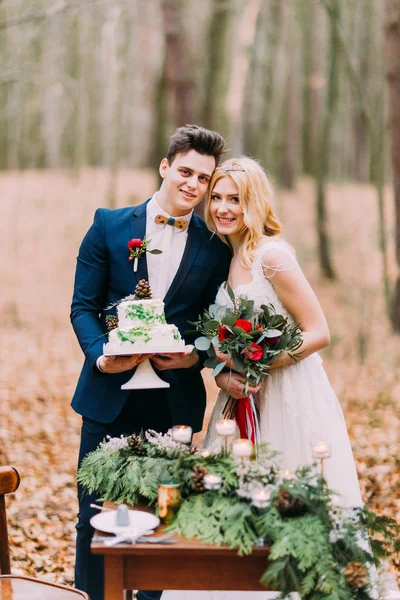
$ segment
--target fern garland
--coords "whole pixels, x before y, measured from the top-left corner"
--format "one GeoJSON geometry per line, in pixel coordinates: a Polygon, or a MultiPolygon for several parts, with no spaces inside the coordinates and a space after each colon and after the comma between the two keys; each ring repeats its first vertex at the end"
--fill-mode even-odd
{"type": "Polygon", "coordinates": [[[89,493],[97,493],[99,499],[134,505],[140,502],[152,505],[156,503],[159,482],[178,481],[182,487],[182,504],[168,529],[187,538],[195,538],[214,545],[224,545],[237,550],[239,555],[251,554],[255,543],[261,538],[269,547],[268,565],[260,580],[268,589],[279,589],[284,597],[296,590],[304,600],[372,600],[373,594],[369,573],[374,563],[371,546],[377,561],[399,550],[400,528],[393,520],[359,508],[351,510],[335,505],[334,495],[314,467],[304,467],[297,470],[294,478],[286,479],[278,467],[277,454],[260,447],[257,461],[248,462],[244,474],[240,472],[234,458],[221,453],[204,455],[190,448],[182,450],[169,436],[147,431],[145,435],[109,439],[84,458],[77,479],[89,493]],[[197,485],[193,473],[215,473],[221,476],[224,485],[217,491],[207,491],[197,485]],[[251,504],[251,498],[255,491],[262,488],[269,489],[271,502],[261,510],[251,504]]]}

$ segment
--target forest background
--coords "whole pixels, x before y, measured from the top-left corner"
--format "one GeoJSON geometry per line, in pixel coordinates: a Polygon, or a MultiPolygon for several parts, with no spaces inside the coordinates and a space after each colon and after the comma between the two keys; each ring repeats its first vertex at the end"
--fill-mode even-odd
{"type": "MultiPolygon", "coordinates": [[[[0,5],[0,178],[1,206],[0,233],[1,273],[0,306],[3,352],[0,364],[0,464],[13,464],[22,475],[21,487],[9,502],[13,572],[66,583],[73,582],[75,499],[75,478],[80,422],[69,405],[83,358],[68,319],[77,250],[98,206],[118,207],[142,202],[158,188],[157,165],[176,126],[197,123],[220,131],[227,139],[230,156],[247,153],[258,159],[274,179],[277,189],[277,209],[283,223],[285,238],[295,247],[301,264],[320,299],[330,324],[332,343],[322,354],[326,369],[344,409],[365,502],[372,508],[398,519],[400,515],[400,342],[400,287],[398,281],[400,257],[400,73],[399,0],[95,0],[1,0],[0,5]]],[[[208,416],[217,392],[209,373],[205,373],[208,395],[208,416]]],[[[395,555],[392,562],[398,570],[400,560],[395,555]]]]}

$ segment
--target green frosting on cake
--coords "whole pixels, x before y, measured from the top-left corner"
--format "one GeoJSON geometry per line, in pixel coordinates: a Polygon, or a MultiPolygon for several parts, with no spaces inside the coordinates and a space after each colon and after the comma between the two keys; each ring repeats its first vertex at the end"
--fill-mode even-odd
{"type": "Polygon", "coordinates": [[[138,319],[147,325],[160,324],[166,324],[165,313],[157,314],[155,307],[151,306],[146,308],[139,304],[131,304],[127,309],[125,314],[127,318],[132,319],[138,319]]]}
{"type": "Polygon", "coordinates": [[[130,330],[124,331],[118,330],[118,336],[122,342],[131,342],[133,345],[136,341],[140,341],[146,343],[152,339],[148,331],[138,328],[134,328],[130,330]]]}

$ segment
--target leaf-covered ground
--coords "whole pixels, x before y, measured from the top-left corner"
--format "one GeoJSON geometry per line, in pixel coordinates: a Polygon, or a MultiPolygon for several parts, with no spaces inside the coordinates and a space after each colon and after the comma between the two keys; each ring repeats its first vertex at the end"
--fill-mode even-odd
{"type": "MultiPolygon", "coordinates": [[[[89,169],[76,180],[63,173],[30,173],[0,176],[0,186],[4,215],[1,221],[0,251],[3,258],[0,297],[0,307],[3,351],[0,363],[0,464],[13,464],[21,474],[21,487],[8,500],[8,510],[13,572],[71,584],[73,580],[75,521],[77,509],[75,483],[75,473],[79,441],[80,419],[69,406],[82,361],[82,355],[69,324],[69,310],[76,254],[80,240],[92,220],[94,208],[106,205],[103,199],[107,188],[107,173],[89,169]]],[[[296,247],[299,259],[323,306],[331,329],[332,343],[323,355],[326,370],[343,406],[355,456],[364,500],[371,508],[396,518],[400,518],[400,339],[392,335],[385,316],[381,282],[381,259],[378,251],[376,202],[373,190],[365,186],[334,186],[329,189],[329,209],[333,256],[338,280],[328,283],[319,278],[316,256],[316,238],[313,225],[314,195],[311,182],[302,181],[293,193],[280,194],[278,205],[287,240],[296,247]]],[[[122,173],[119,193],[120,205],[141,201],[151,194],[155,181],[153,173],[122,173]]],[[[389,208],[387,216],[390,249],[389,267],[393,277],[395,272],[393,253],[393,216],[389,208]]],[[[208,372],[206,376],[208,392],[208,415],[215,397],[215,388],[208,372]]],[[[394,565],[399,567],[398,557],[393,557],[394,565]]]]}

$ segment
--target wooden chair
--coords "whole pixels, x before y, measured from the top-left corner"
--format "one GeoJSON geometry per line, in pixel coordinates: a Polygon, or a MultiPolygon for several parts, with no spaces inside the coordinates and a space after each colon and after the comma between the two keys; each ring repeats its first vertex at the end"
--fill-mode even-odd
{"type": "Polygon", "coordinates": [[[28,577],[14,576],[11,573],[5,502],[5,494],[15,492],[19,486],[20,480],[19,474],[15,468],[8,466],[0,467],[0,600],[34,600],[38,599],[43,600],[75,600],[84,599],[89,600],[88,595],[82,591],[28,577]]]}

